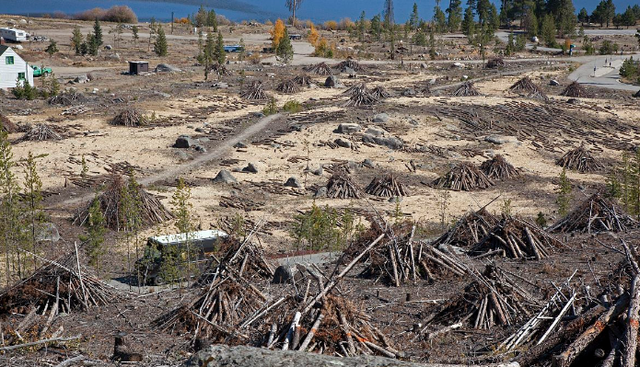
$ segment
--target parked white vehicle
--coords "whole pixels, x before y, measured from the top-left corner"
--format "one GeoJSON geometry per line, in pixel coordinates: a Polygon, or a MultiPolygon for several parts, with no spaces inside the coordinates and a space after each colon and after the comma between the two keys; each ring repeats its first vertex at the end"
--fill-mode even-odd
{"type": "Polygon", "coordinates": [[[13,28],[0,28],[0,37],[4,38],[7,42],[25,42],[28,40],[29,34],[25,31],[13,28]]]}

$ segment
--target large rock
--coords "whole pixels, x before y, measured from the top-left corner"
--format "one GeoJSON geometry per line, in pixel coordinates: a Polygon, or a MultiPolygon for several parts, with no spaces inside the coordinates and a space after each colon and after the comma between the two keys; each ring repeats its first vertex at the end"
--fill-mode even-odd
{"type": "Polygon", "coordinates": [[[389,118],[388,114],[384,113],[381,113],[374,116],[373,121],[375,123],[384,123],[388,122],[389,118]]]}
{"type": "Polygon", "coordinates": [[[501,145],[511,143],[518,143],[518,139],[514,136],[496,135],[489,135],[485,137],[485,141],[496,144],[501,145]]]}
{"type": "Polygon", "coordinates": [[[323,198],[327,196],[327,191],[328,191],[326,186],[323,186],[319,188],[318,189],[314,195],[314,198],[323,198]]]}
{"type": "MultiPolygon", "coordinates": [[[[216,367],[220,366],[231,367],[298,367],[303,366],[326,367],[359,367],[363,366],[374,367],[462,367],[468,365],[427,364],[415,363],[384,357],[365,355],[354,357],[339,357],[307,352],[273,350],[244,346],[232,346],[217,344],[208,347],[195,354],[185,363],[183,367],[216,367]]],[[[484,364],[483,367],[520,367],[520,363],[514,362],[492,364],[484,364]]]]}
{"type": "Polygon", "coordinates": [[[335,133],[350,134],[355,133],[361,131],[362,127],[358,124],[352,123],[341,123],[336,130],[334,130],[335,133]]]}
{"type": "Polygon", "coordinates": [[[57,228],[54,223],[42,223],[37,225],[36,240],[39,241],[45,241],[55,243],[59,241],[61,237],[57,228]]]}
{"type": "Polygon", "coordinates": [[[384,135],[385,133],[385,131],[381,129],[373,128],[368,128],[365,132],[365,134],[371,135],[373,136],[380,137],[384,135]]]}
{"type": "Polygon", "coordinates": [[[351,142],[348,141],[340,138],[336,139],[335,139],[334,143],[341,147],[346,148],[351,148],[351,142]]]}
{"type": "Polygon", "coordinates": [[[362,142],[367,143],[374,144],[384,146],[394,150],[401,149],[404,145],[403,141],[397,138],[393,137],[379,137],[368,134],[364,134],[362,137],[362,142]]]}
{"type": "Polygon", "coordinates": [[[284,184],[285,187],[301,188],[302,186],[296,177],[290,177],[284,184]]]}
{"type": "Polygon", "coordinates": [[[168,64],[163,64],[165,63],[161,64],[158,64],[155,69],[155,72],[181,72],[181,69],[178,68],[168,64]]]}
{"type": "Polygon", "coordinates": [[[343,85],[339,80],[337,77],[332,75],[326,78],[324,86],[326,87],[335,88],[341,88],[344,86],[343,85]]]}
{"type": "Polygon", "coordinates": [[[88,79],[87,75],[79,75],[72,81],[77,84],[81,84],[89,82],[89,77],[88,79]]]}
{"type": "Polygon", "coordinates": [[[213,180],[213,182],[218,183],[224,183],[226,184],[237,183],[237,181],[233,175],[227,170],[221,170],[213,180]]]}
{"type": "Polygon", "coordinates": [[[173,147],[178,148],[188,148],[192,147],[195,143],[195,142],[190,136],[184,135],[180,135],[176,140],[176,141],[173,146],[173,147]]]}
{"type": "Polygon", "coordinates": [[[295,263],[290,265],[282,265],[275,269],[273,280],[272,278],[272,283],[276,284],[280,284],[291,283],[295,280],[296,276],[299,272],[295,263]]]}
{"type": "Polygon", "coordinates": [[[256,174],[258,173],[258,169],[255,164],[251,163],[250,162],[247,166],[242,169],[242,172],[252,173],[256,174]]]}

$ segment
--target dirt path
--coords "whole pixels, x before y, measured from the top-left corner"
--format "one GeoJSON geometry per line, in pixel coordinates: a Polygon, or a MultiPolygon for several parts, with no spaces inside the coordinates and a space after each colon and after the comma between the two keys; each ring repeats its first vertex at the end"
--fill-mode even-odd
{"type": "MultiPolygon", "coordinates": [[[[265,117],[236,135],[226,140],[221,142],[212,150],[198,157],[193,160],[177,166],[170,167],[163,171],[140,179],[139,184],[147,185],[161,181],[175,178],[199,168],[205,164],[221,157],[237,143],[249,139],[267,129],[269,125],[278,120],[283,115],[279,114],[269,116],[265,117]]],[[[95,193],[87,193],[87,194],[76,197],[57,203],[56,207],[61,208],[69,205],[73,205],[90,200],[94,197],[95,193]]]]}

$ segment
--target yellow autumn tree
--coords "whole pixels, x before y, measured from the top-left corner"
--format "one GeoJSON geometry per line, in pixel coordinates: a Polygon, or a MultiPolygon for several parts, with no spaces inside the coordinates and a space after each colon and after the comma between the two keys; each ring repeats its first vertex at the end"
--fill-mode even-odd
{"type": "Polygon", "coordinates": [[[308,35],[308,39],[309,43],[315,47],[318,41],[319,35],[314,25],[312,24],[308,35]]]}
{"type": "Polygon", "coordinates": [[[285,27],[284,22],[280,19],[278,19],[275,24],[273,29],[270,31],[273,41],[272,40],[272,45],[274,50],[277,49],[280,42],[284,36],[285,32],[285,27]]]}

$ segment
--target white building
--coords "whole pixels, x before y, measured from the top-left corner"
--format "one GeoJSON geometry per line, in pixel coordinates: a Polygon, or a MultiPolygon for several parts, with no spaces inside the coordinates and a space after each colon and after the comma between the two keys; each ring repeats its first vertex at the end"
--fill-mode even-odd
{"type": "Polygon", "coordinates": [[[5,45],[0,45],[0,89],[14,88],[19,80],[27,80],[30,85],[34,86],[33,74],[33,70],[24,59],[21,58],[12,48],[5,45]]]}

